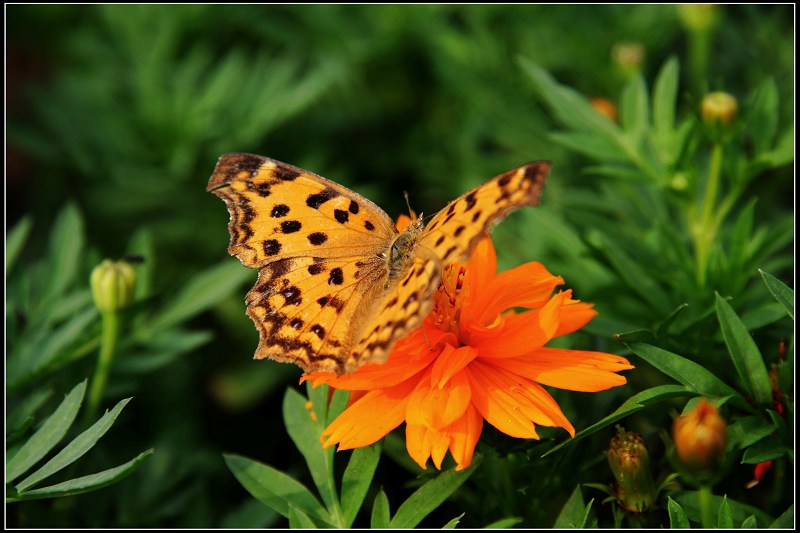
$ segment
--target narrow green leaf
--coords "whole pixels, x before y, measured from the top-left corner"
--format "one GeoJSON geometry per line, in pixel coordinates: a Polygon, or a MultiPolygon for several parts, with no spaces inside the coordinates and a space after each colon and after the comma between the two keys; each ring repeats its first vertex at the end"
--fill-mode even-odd
{"type": "Polygon", "coordinates": [[[7,443],[13,441],[8,435],[11,432],[16,432],[23,424],[28,425],[36,412],[50,397],[53,393],[52,389],[46,388],[39,388],[28,395],[17,405],[8,412],[6,421],[7,435],[7,443]]]}
{"type": "Polygon", "coordinates": [[[730,507],[727,501],[727,497],[723,497],[723,499],[718,512],[718,520],[717,527],[721,529],[733,529],[733,521],[730,507]]]}
{"type": "Polygon", "coordinates": [[[289,507],[289,524],[291,529],[317,529],[316,525],[310,517],[300,509],[295,506],[291,505],[289,507]]]}
{"type": "MultiPolygon", "coordinates": [[[[741,503],[734,500],[728,499],[727,502],[731,512],[733,523],[740,523],[753,514],[759,522],[765,524],[773,522],[771,517],[756,507],[741,503]]],[[[674,499],[681,505],[690,520],[697,523],[701,523],[700,508],[700,498],[697,491],[684,491],[673,494],[674,499]]],[[[711,495],[711,505],[719,508],[722,503],[722,496],[711,495]]]]}
{"type": "Polygon", "coordinates": [[[462,514],[452,519],[446,524],[441,528],[444,529],[455,529],[459,523],[462,517],[463,518],[465,514],[466,513],[462,513],[462,514]]]}
{"type": "Polygon", "coordinates": [[[690,389],[702,395],[722,397],[729,396],[738,396],[738,393],[702,366],[676,354],[651,345],[640,343],[630,343],[629,348],[640,357],[665,374],[690,389]]]}
{"type": "Polygon", "coordinates": [[[657,328],[656,333],[656,337],[660,338],[666,335],[670,327],[680,316],[689,306],[687,302],[677,307],[657,328]]]}
{"type": "Polygon", "coordinates": [[[679,66],[676,57],[670,57],[660,70],[654,85],[652,104],[653,128],[659,153],[664,164],[669,164],[677,151],[673,143],[675,123],[675,112],[679,79],[679,66]]]}
{"type": "MultiPolygon", "coordinates": [[[[616,145],[604,138],[595,136],[591,134],[578,132],[554,132],[549,135],[550,139],[559,144],[577,153],[582,154],[598,161],[611,161],[618,162],[627,161],[627,157],[616,145]]],[[[640,180],[642,174],[636,174],[640,180]]]]}
{"type": "Polygon", "coordinates": [[[170,302],[152,321],[148,326],[146,336],[149,337],[154,330],[166,329],[192,317],[213,306],[240,288],[247,280],[252,278],[252,272],[244,267],[238,262],[224,261],[194,276],[170,302]]]}
{"type": "Polygon", "coordinates": [[[775,438],[767,438],[759,441],[745,450],[742,458],[741,463],[746,464],[758,464],[767,461],[774,460],[783,456],[790,452],[790,449],[775,438]]]}
{"type": "Polygon", "coordinates": [[[130,397],[119,402],[112,410],[108,412],[89,428],[74,439],[55,456],[43,466],[25,479],[16,486],[18,492],[23,493],[35,484],[68,466],[87,453],[106,432],[110,429],[114,422],[130,399],[130,397]]]}
{"type": "Polygon", "coordinates": [[[139,467],[143,460],[153,453],[153,449],[149,449],[125,464],[104,471],[74,479],[50,486],[32,490],[25,493],[12,501],[15,501],[70,496],[97,490],[115,483],[127,476],[139,467]]]}
{"type": "MultiPolygon", "coordinates": [[[[315,484],[327,509],[332,512],[338,508],[338,497],[334,479],[333,462],[334,447],[323,449],[320,439],[327,409],[327,398],[318,397],[310,402],[293,388],[287,388],[283,401],[283,417],[285,426],[292,440],[304,457],[315,484]],[[310,409],[306,407],[307,403],[311,404],[310,409]]],[[[330,516],[335,521],[337,517],[330,516]]]]}
{"type": "Polygon", "coordinates": [[[43,424],[37,432],[21,447],[19,451],[6,465],[6,483],[10,483],[23,474],[48,453],[63,437],[73,422],[81,404],[86,386],[86,379],[69,393],[56,410],[43,424]]]}
{"type": "Polygon", "coordinates": [[[769,528],[774,528],[793,529],[794,525],[793,506],[792,504],[787,510],[778,517],[775,521],[770,524],[769,528]]]}
{"type": "Polygon", "coordinates": [[[593,507],[594,497],[588,503],[584,511],[582,519],[580,523],[579,528],[583,529],[589,527],[593,528],[593,529],[597,528],[596,520],[594,526],[589,526],[589,519],[591,515],[592,505],[593,507]]]}
{"type": "Polygon", "coordinates": [[[668,497],[668,510],[670,521],[670,529],[685,528],[691,528],[690,524],[685,512],[681,506],[674,500],[670,497],[668,497]]]}
{"type": "Polygon", "coordinates": [[[390,511],[388,499],[382,487],[381,487],[375,497],[371,515],[371,529],[388,529],[390,526],[390,511]]]}
{"type": "Polygon", "coordinates": [[[731,450],[736,449],[743,449],[749,447],[776,430],[775,426],[762,418],[758,416],[749,416],[740,419],[729,426],[727,430],[728,440],[727,449],[731,450]]]}
{"type": "Polygon", "coordinates": [[[435,509],[457,490],[470,476],[475,470],[480,460],[473,460],[472,465],[461,472],[457,472],[453,469],[443,472],[423,485],[412,494],[398,509],[390,524],[390,528],[414,528],[431,512],[435,509]]]}
{"type": "Polygon", "coordinates": [[[779,102],[777,86],[773,78],[767,78],[760,84],[750,105],[751,113],[748,125],[750,132],[749,138],[753,144],[753,148],[756,155],[765,152],[771,148],[775,139],[778,127],[779,117],[779,102]]]}
{"type": "Polygon", "coordinates": [[[716,309],[723,336],[735,367],[744,386],[758,404],[769,404],[772,399],[771,387],[765,363],[761,354],[745,326],[726,300],[717,293],[716,298],[716,309]]]}
{"type": "Polygon", "coordinates": [[[794,310],[794,291],[781,281],[763,270],[759,269],[759,271],[769,291],[777,301],[783,305],[791,319],[794,320],[793,312],[794,310]]]}
{"type": "Polygon", "coordinates": [[[62,294],[65,290],[74,280],[78,270],[83,253],[84,232],[83,221],[80,213],[74,204],[69,203],[58,213],[51,232],[47,260],[47,273],[43,295],[43,301],[47,301],[62,294]]]}
{"type": "Polygon", "coordinates": [[[643,76],[639,75],[632,78],[624,88],[621,96],[620,109],[620,122],[625,133],[632,145],[639,148],[650,123],[649,110],[649,102],[646,85],[643,76]]]}
{"type": "Polygon", "coordinates": [[[633,396],[627,400],[613,413],[587,428],[579,432],[573,437],[552,448],[541,457],[544,457],[553,453],[568,445],[572,445],[589,435],[612,424],[617,421],[630,415],[650,405],[664,400],[696,394],[697,393],[684,387],[675,385],[664,385],[645,390],[633,396]]]}
{"type": "Polygon", "coordinates": [[[293,478],[274,468],[241,456],[229,454],[223,454],[227,465],[237,479],[250,494],[288,519],[290,512],[290,506],[294,506],[311,516],[321,520],[334,527],[322,505],[306,487],[293,478]]]}
{"type": "Polygon", "coordinates": [[[522,522],[524,520],[519,517],[508,517],[496,521],[484,526],[484,529],[510,529],[515,525],[522,522]]]}
{"type": "Polygon", "coordinates": [[[748,259],[748,255],[752,249],[751,245],[752,241],[754,221],[754,213],[756,198],[750,200],[738,215],[731,231],[731,240],[729,257],[731,262],[736,265],[744,265],[748,259]]]}
{"type": "Polygon", "coordinates": [[[33,225],[33,221],[31,217],[26,215],[10,230],[6,236],[6,277],[13,268],[19,255],[27,240],[33,225]]]}
{"type": "Polygon", "coordinates": [[[553,526],[554,529],[577,528],[582,523],[584,514],[585,506],[582,495],[580,485],[577,485],[567,501],[562,508],[553,526]]]}
{"type": "Polygon", "coordinates": [[[757,520],[755,516],[751,515],[744,520],[741,525],[741,529],[747,529],[758,528],[758,524],[757,520]]]}
{"type": "Polygon", "coordinates": [[[363,503],[377,467],[381,453],[381,442],[369,446],[353,450],[350,460],[342,478],[341,501],[342,512],[345,527],[351,527],[363,503]]]}

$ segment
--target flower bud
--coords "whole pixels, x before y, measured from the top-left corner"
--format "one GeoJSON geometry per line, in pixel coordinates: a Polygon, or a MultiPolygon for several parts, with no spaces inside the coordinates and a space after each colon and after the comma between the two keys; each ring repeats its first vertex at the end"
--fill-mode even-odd
{"type": "Polygon", "coordinates": [[[628,75],[636,74],[640,71],[645,58],[645,48],[640,42],[621,42],[614,45],[611,51],[612,62],[625,74],[628,75]]]}
{"type": "Polygon", "coordinates": [[[711,4],[681,4],[677,6],[679,17],[685,28],[691,31],[700,32],[704,32],[710,30],[716,23],[718,18],[719,10],[718,6],[711,4]]]}
{"type": "Polygon", "coordinates": [[[723,126],[729,124],[736,116],[738,112],[738,104],[736,98],[729,94],[724,92],[713,92],[706,95],[703,100],[701,106],[701,115],[704,122],[708,125],[712,126],[718,124],[723,126]]]}
{"type": "Polygon", "coordinates": [[[693,473],[712,472],[720,463],[724,455],[727,435],[727,426],[715,406],[701,398],[695,408],[687,414],[681,416],[674,421],[673,428],[673,437],[678,457],[684,466],[693,473]]]}
{"type": "Polygon", "coordinates": [[[590,99],[590,103],[597,112],[612,121],[616,123],[618,115],[616,106],[609,100],[604,98],[596,97],[590,99]]]}
{"type": "Polygon", "coordinates": [[[101,312],[113,312],[127,307],[133,299],[136,281],[136,273],[129,263],[122,261],[116,262],[106,259],[93,270],[90,277],[90,283],[94,300],[97,307],[101,312]]]}
{"type": "Polygon", "coordinates": [[[641,512],[647,510],[654,504],[657,494],[656,486],[650,470],[649,456],[643,438],[638,434],[631,432],[626,432],[621,426],[617,425],[618,434],[611,441],[608,456],[609,465],[617,481],[617,499],[621,506],[630,512],[641,512]]]}

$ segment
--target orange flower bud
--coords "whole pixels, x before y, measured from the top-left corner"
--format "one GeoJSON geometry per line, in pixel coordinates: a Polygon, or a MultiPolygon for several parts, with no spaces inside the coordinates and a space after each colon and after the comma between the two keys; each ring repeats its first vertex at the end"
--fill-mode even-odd
{"type": "Polygon", "coordinates": [[[695,472],[712,471],[721,461],[724,456],[727,432],[727,426],[715,406],[701,398],[696,407],[690,412],[677,418],[673,425],[673,437],[678,457],[686,468],[695,472]]]}
{"type": "Polygon", "coordinates": [[[596,97],[590,99],[590,103],[596,111],[610,120],[616,123],[618,115],[616,106],[609,100],[604,98],[596,97]]]}
{"type": "Polygon", "coordinates": [[[621,426],[617,425],[618,434],[612,439],[608,453],[608,459],[610,467],[617,481],[617,499],[621,506],[630,512],[641,512],[650,508],[656,500],[657,492],[654,480],[650,471],[649,455],[645,446],[644,439],[638,434],[631,432],[626,432],[621,426]]]}
{"type": "Polygon", "coordinates": [[[724,92],[713,92],[706,95],[703,100],[701,106],[701,113],[703,121],[707,124],[712,125],[716,124],[725,125],[730,123],[736,116],[738,112],[738,104],[736,98],[729,94],[724,92]]]}

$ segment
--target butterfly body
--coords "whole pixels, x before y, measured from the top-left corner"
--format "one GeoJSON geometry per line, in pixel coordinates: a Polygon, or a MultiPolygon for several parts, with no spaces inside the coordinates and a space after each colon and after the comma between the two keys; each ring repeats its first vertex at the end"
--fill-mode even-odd
{"type": "Polygon", "coordinates": [[[245,266],[260,269],[258,280],[246,297],[247,311],[261,334],[256,357],[296,363],[308,372],[318,371],[351,372],[366,362],[384,362],[395,342],[411,329],[418,326],[432,305],[430,297],[446,264],[466,261],[475,243],[497,222],[519,206],[537,204],[550,162],[530,163],[499,176],[459,197],[434,216],[426,228],[421,216],[400,233],[389,216],[371,201],[336,183],[290,165],[252,154],[226,154],[221,157],[206,189],[225,200],[231,216],[229,254],[237,256],[245,266]]]}

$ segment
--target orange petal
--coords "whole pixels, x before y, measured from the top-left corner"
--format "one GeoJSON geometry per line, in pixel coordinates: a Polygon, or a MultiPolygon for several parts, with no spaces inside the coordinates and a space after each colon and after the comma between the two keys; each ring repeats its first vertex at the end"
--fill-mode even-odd
{"type": "Polygon", "coordinates": [[[463,416],[451,425],[448,429],[450,436],[450,450],[453,457],[457,464],[456,470],[462,470],[468,467],[471,463],[475,447],[479,439],[482,430],[483,418],[474,406],[469,405],[463,416]]]}
{"type": "Polygon", "coordinates": [[[411,394],[407,405],[405,417],[408,423],[425,426],[434,429],[441,429],[450,424],[462,416],[470,402],[471,396],[469,381],[464,372],[457,372],[442,388],[431,383],[430,372],[426,372],[421,376],[415,389],[411,394]]]}
{"type": "Polygon", "coordinates": [[[472,390],[473,404],[488,422],[511,436],[522,438],[538,438],[534,424],[562,427],[574,435],[574,429],[552,397],[540,385],[477,358],[468,368],[472,390]]]}
{"type": "Polygon", "coordinates": [[[539,308],[548,301],[555,287],[564,283],[563,279],[548,272],[542,264],[537,262],[530,262],[500,273],[491,279],[489,283],[479,289],[483,297],[475,301],[475,312],[472,317],[478,324],[484,325],[492,322],[497,315],[509,309],[516,307],[522,307],[532,309],[539,308]]]}
{"type": "Polygon", "coordinates": [[[340,415],[323,431],[322,436],[324,448],[339,443],[339,450],[363,447],[372,444],[383,437],[403,422],[409,396],[416,384],[415,380],[409,380],[394,387],[383,390],[370,391],[349,407],[340,415]]]}
{"type": "Polygon", "coordinates": [[[556,337],[571,333],[580,329],[593,319],[598,313],[593,309],[594,305],[590,303],[578,302],[577,300],[563,306],[561,310],[560,320],[558,328],[555,334],[556,337]]]}
{"type": "Polygon", "coordinates": [[[444,346],[441,352],[433,363],[431,378],[432,386],[442,388],[453,375],[461,370],[478,355],[477,350],[469,346],[462,346],[457,348],[449,344],[444,346]]]}
{"type": "Polygon", "coordinates": [[[597,352],[550,348],[540,348],[524,356],[494,360],[495,364],[511,372],[545,385],[573,391],[595,392],[626,384],[626,378],[615,373],[634,368],[625,358],[616,355],[597,352]]]}
{"type": "Polygon", "coordinates": [[[408,423],[406,426],[406,443],[408,452],[411,457],[422,469],[426,469],[428,457],[432,459],[437,469],[441,469],[442,461],[447,451],[450,438],[447,432],[436,430],[423,426],[408,423]]]}

